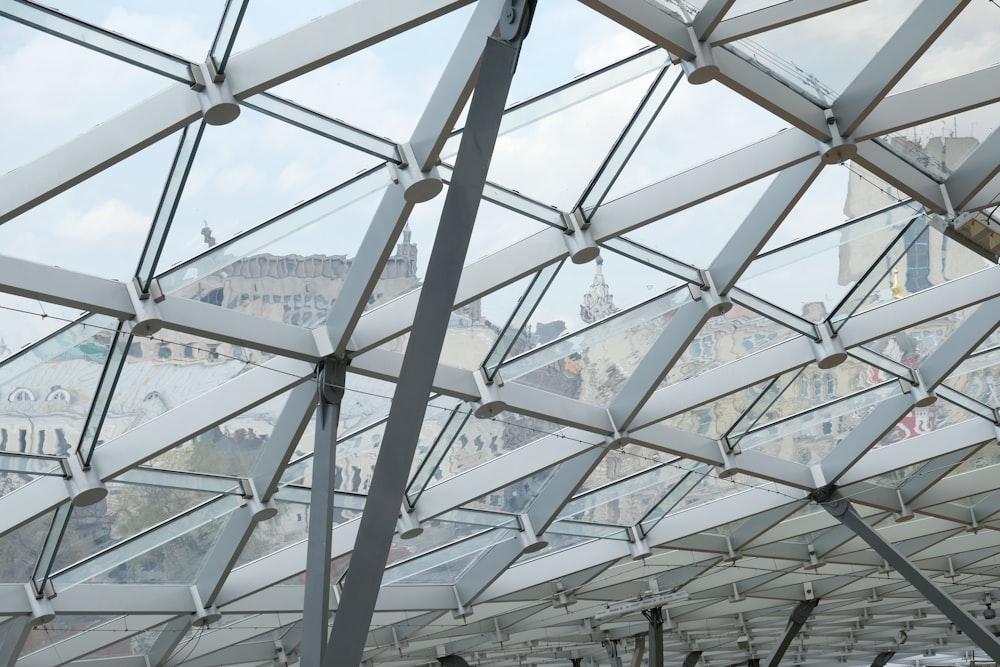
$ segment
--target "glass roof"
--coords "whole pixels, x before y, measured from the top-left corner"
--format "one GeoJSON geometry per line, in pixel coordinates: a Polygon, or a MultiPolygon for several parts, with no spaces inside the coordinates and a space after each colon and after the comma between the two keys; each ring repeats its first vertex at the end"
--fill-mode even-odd
{"type": "Polygon", "coordinates": [[[997,468],[1000,199],[997,68],[989,47],[1000,39],[1000,4],[983,0],[870,0],[862,2],[650,0],[472,0],[300,2],[285,8],[257,0],[163,3],[0,0],[0,596],[0,664],[27,667],[85,663],[182,667],[314,664],[332,626],[326,665],[421,667],[452,653],[477,666],[609,665],[609,651],[631,661],[648,624],[637,608],[663,607],[665,663],[733,666],[774,655],[796,606],[818,598],[807,628],[786,645],[783,665],[871,665],[892,651],[892,666],[1000,661],[1000,642],[965,631],[1000,594],[997,468]],[[870,546],[883,541],[925,574],[904,576],[870,546]],[[832,512],[836,498],[847,499],[871,533],[832,512]],[[923,597],[929,581],[973,616],[923,597]]]}

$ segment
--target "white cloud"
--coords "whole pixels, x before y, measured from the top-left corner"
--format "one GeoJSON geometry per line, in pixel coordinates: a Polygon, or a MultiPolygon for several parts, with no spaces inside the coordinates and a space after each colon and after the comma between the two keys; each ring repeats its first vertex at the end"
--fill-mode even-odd
{"type": "Polygon", "coordinates": [[[68,216],[58,225],[58,233],[65,238],[72,240],[99,241],[113,238],[132,237],[147,233],[150,222],[145,216],[127,204],[113,198],[79,214],[68,216]]]}

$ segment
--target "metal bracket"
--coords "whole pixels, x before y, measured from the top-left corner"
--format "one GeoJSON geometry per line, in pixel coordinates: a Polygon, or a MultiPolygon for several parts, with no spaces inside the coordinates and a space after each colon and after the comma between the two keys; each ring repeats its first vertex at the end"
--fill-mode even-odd
{"type": "Polygon", "coordinates": [[[278,509],[272,501],[262,502],[259,495],[252,478],[241,478],[240,483],[243,494],[240,502],[241,506],[245,507],[251,512],[251,521],[255,523],[267,520],[272,518],[278,514],[278,509]]]}
{"type": "Polygon", "coordinates": [[[498,386],[494,383],[489,381],[483,368],[480,368],[472,372],[480,397],[478,404],[473,414],[480,419],[487,419],[493,417],[508,409],[507,404],[500,398],[498,386]]]}
{"type": "Polygon", "coordinates": [[[832,331],[828,322],[822,322],[815,326],[816,331],[819,336],[819,340],[810,340],[811,344],[818,367],[823,370],[828,370],[838,366],[846,360],[848,356],[841,340],[832,331]]]}
{"type": "Polygon", "coordinates": [[[651,547],[638,526],[634,525],[626,527],[629,540],[629,548],[633,561],[643,560],[652,555],[651,547]]]}
{"type": "Polygon", "coordinates": [[[66,478],[71,502],[74,507],[83,507],[95,504],[107,497],[108,491],[106,487],[95,470],[91,467],[85,468],[77,453],[72,453],[61,461],[64,477],[66,478]]]}
{"type": "Polygon", "coordinates": [[[205,122],[211,125],[225,125],[237,119],[240,114],[240,107],[232,92],[229,84],[223,75],[218,72],[213,61],[210,57],[205,63],[190,66],[191,72],[195,82],[190,88],[199,93],[199,101],[201,105],[205,122]]]}
{"type": "Polygon", "coordinates": [[[507,0],[499,26],[501,39],[510,43],[519,43],[526,37],[529,31],[537,0],[507,0]]]}
{"type": "Polygon", "coordinates": [[[826,108],[824,112],[831,137],[830,143],[820,142],[820,155],[822,162],[829,165],[840,164],[853,159],[857,154],[857,147],[853,140],[842,136],[832,109],[826,108]]]}
{"type": "Polygon", "coordinates": [[[600,250],[590,231],[590,224],[580,209],[576,209],[571,213],[562,213],[563,220],[566,227],[564,238],[571,261],[575,264],[584,264],[594,260],[599,256],[600,250]]]}
{"type": "Polygon", "coordinates": [[[404,499],[397,522],[397,532],[400,538],[404,540],[414,539],[423,533],[424,529],[408,502],[404,499]]]}
{"type": "Polygon", "coordinates": [[[529,516],[525,513],[518,516],[522,529],[520,533],[520,537],[522,544],[522,554],[533,553],[542,550],[548,546],[548,541],[540,538],[536,533],[529,516]]]}
{"type": "Polygon", "coordinates": [[[222,618],[218,608],[213,605],[208,609],[205,608],[198,590],[197,586],[191,586],[189,588],[195,608],[194,617],[192,621],[192,626],[197,627],[203,627],[219,621],[222,618]]]}
{"type": "Polygon", "coordinates": [[[432,167],[429,171],[421,171],[416,167],[419,163],[409,143],[397,145],[404,162],[398,166],[390,162],[385,163],[392,182],[399,185],[403,188],[404,198],[408,203],[420,203],[428,201],[437,196],[443,189],[443,182],[436,167],[432,167]]]}
{"type": "Polygon", "coordinates": [[[704,301],[707,315],[711,317],[717,317],[725,314],[731,310],[734,305],[728,296],[719,294],[709,271],[701,271],[702,281],[703,286],[690,283],[687,286],[693,300],[696,301],[704,301]]]}
{"type": "Polygon", "coordinates": [[[693,27],[689,25],[687,29],[695,57],[690,60],[682,60],[680,63],[687,77],[688,82],[694,85],[704,84],[717,78],[721,71],[714,61],[711,49],[711,45],[698,39],[693,27]]]}
{"type": "Polygon", "coordinates": [[[24,584],[24,588],[27,596],[30,610],[30,615],[29,626],[36,627],[47,624],[55,619],[56,615],[48,598],[55,596],[40,595],[34,591],[32,584],[24,584]]]}

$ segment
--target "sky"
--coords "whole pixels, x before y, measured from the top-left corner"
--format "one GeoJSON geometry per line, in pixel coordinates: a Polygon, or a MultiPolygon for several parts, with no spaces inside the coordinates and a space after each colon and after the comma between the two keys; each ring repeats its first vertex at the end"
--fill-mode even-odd
{"type": "MultiPolygon", "coordinates": [[[[220,242],[378,164],[378,160],[246,109],[232,125],[206,128],[161,264],[163,269],[204,250],[201,228],[207,223],[220,242]]],[[[160,76],[5,20],[0,31],[0,174],[24,164],[169,85],[160,76]]],[[[173,135],[0,227],[2,253],[125,281],[135,269],[178,139],[173,135]]],[[[406,141],[469,14],[468,7],[278,87],[275,93],[398,142],[406,141]]],[[[489,177],[541,202],[567,209],[576,201],[651,80],[648,74],[500,137],[489,177]]],[[[776,133],[787,124],[715,82],[695,87],[682,80],[610,194],[612,199],[776,133]]],[[[540,2],[530,34],[524,45],[509,100],[523,100],[646,47],[646,42],[573,0],[540,2]]],[[[838,12],[761,35],[740,49],[772,53],[842,90],[915,5],[915,0],[873,0],[838,12]]],[[[202,60],[211,43],[223,1],[165,3],[65,0],[60,10],[192,60],[202,60]]],[[[765,179],[632,233],[634,239],[697,266],[706,266],[767,185],[765,179]]],[[[987,35],[1000,36],[1000,9],[983,0],[976,0],[895,88],[904,90],[996,62],[987,35]]],[[[842,223],[848,169],[828,166],[772,240],[772,247],[842,223]]],[[[281,252],[354,254],[365,228],[360,221],[378,196],[372,195],[320,225],[280,242],[281,252]]],[[[303,2],[287,7],[263,0],[251,2],[234,51],[244,50],[347,3],[303,2]]],[[[470,262],[540,230],[541,225],[484,202],[468,257],[470,262]]],[[[665,276],[634,268],[605,252],[604,274],[620,308],[646,299],[674,284],[665,276]]],[[[536,317],[539,322],[560,319],[579,327],[578,308],[595,268],[568,266],[536,317]]],[[[54,326],[37,315],[53,307],[1,296],[0,305],[32,311],[34,316],[5,312],[6,331],[24,331],[24,335],[4,334],[8,347],[16,348],[54,326]]],[[[921,134],[948,133],[985,137],[995,125],[996,109],[985,109],[918,129],[921,134]]],[[[409,221],[424,271],[444,196],[418,207],[409,221]]],[[[502,322],[519,295],[519,286],[483,302],[489,319],[502,322]]],[[[746,1],[733,7],[734,15],[773,3],[746,1]]]]}

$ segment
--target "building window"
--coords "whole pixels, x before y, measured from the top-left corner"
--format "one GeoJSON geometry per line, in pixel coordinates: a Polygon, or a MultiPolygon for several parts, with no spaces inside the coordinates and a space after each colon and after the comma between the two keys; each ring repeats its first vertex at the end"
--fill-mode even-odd
{"type": "Polygon", "coordinates": [[[32,401],[36,400],[33,394],[29,389],[21,387],[23,388],[18,388],[11,392],[8,398],[9,402],[32,401]]]}
{"type": "Polygon", "coordinates": [[[68,391],[59,386],[53,386],[46,400],[51,401],[56,401],[69,403],[71,399],[68,391]]]}

